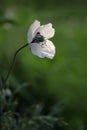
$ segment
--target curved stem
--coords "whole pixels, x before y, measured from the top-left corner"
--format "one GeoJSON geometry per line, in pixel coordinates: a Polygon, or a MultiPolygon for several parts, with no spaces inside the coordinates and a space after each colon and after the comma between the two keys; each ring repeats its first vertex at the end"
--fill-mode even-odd
{"type": "Polygon", "coordinates": [[[4,80],[5,82],[6,83],[13,68],[17,54],[24,48],[29,45],[28,43],[24,45],[18,49],[15,53],[10,67],[6,77],[4,80]]]}

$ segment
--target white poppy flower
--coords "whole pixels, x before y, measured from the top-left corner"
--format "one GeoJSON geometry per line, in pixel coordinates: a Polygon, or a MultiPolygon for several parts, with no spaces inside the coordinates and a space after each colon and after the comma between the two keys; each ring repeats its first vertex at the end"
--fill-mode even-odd
{"type": "Polygon", "coordinates": [[[41,58],[47,57],[48,58],[52,59],[54,57],[55,53],[55,47],[53,43],[51,42],[53,41],[48,40],[48,39],[53,37],[55,32],[55,30],[56,29],[52,28],[52,24],[50,23],[49,23],[45,25],[41,25],[40,27],[40,22],[37,20],[34,21],[34,22],[30,27],[28,31],[27,40],[30,46],[31,52],[35,55],[36,55],[41,58]]]}

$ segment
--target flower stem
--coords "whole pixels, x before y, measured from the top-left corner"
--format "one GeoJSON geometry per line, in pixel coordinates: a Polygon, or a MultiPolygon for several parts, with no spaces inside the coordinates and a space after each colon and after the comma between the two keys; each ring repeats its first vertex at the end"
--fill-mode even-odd
{"type": "Polygon", "coordinates": [[[4,80],[5,84],[6,83],[9,77],[14,65],[17,54],[24,48],[29,45],[28,43],[24,45],[18,49],[15,53],[11,64],[9,70],[5,79],[4,80]]]}

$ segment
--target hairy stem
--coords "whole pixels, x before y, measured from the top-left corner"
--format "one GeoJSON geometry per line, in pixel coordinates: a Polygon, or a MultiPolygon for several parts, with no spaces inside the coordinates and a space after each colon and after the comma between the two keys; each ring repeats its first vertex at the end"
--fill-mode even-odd
{"type": "Polygon", "coordinates": [[[6,83],[9,77],[14,65],[17,54],[24,48],[29,45],[28,43],[24,45],[18,49],[15,53],[11,64],[9,70],[5,79],[4,78],[5,83],[6,83]]]}

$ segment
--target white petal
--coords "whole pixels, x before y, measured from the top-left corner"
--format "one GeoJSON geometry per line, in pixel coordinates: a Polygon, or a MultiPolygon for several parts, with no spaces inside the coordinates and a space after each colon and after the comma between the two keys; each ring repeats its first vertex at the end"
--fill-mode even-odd
{"type": "Polygon", "coordinates": [[[35,33],[40,32],[40,34],[44,36],[44,37],[48,39],[53,37],[55,33],[55,29],[53,27],[52,29],[52,24],[50,22],[49,24],[43,25],[38,28],[35,32],[35,33]]]}
{"type": "Polygon", "coordinates": [[[55,54],[55,47],[53,43],[49,40],[46,40],[46,43],[41,45],[41,43],[32,43],[30,44],[31,52],[35,55],[36,55],[41,58],[47,57],[48,58],[53,59],[53,58],[55,54]]]}
{"type": "Polygon", "coordinates": [[[37,20],[36,19],[33,23],[33,25],[32,23],[28,31],[27,38],[28,43],[32,42],[32,40],[34,37],[34,36],[36,29],[38,29],[40,26],[40,22],[37,20]]]}

